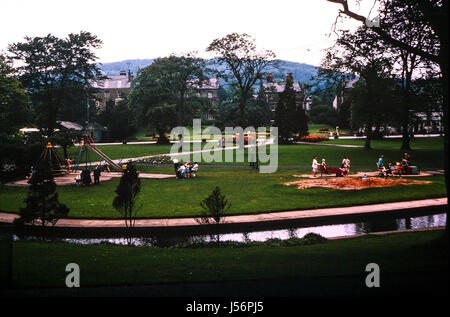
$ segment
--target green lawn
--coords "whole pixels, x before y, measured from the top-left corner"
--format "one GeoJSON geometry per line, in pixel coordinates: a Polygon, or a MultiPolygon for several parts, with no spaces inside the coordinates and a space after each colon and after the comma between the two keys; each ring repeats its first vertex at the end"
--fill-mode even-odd
{"type": "MultiPolygon", "coordinates": [[[[428,137],[426,138],[413,138],[410,143],[411,148],[414,150],[419,149],[442,150],[444,147],[444,137],[428,137]]],[[[399,137],[394,139],[374,140],[371,141],[371,146],[376,149],[384,149],[388,148],[397,149],[401,149],[402,141],[399,137]]],[[[364,146],[366,140],[362,139],[344,139],[334,139],[326,141],[322,141],[321,143],[326,144],[338,144],[355,145],[364,146]]]]}
{"type": "Polygon", "coordinates": [[[65,266],[69,263],[77,263],[81,271],[81,286],[108,285],[132,285],[162,283],[205,282],[281,278],[354,276],[361,277],[361,288],[364,288],[365,268],[368,263],[377,263],[381,270],[381,290],[388,284],[394,273],[410,274],[413,278],[415,273],[427,273],[446,272],[448,279],[448,243],[444,245],[434,242],[442,235],[442,231],[425,231],[380,235],[365,235],[360,237],[338,240],[329,240],[320,244],[284,247],[267,245],[237,248],[177,248],[137,247],[106,245],[80,245],[58,242],[18,241],[13,243],[13,282],[15,287],[65,287],[65,266]]]}
{"type": "MultiPolygon", "coordinates": [[[[244,214],[284,210],[317,208],[335,206],[344,206],[441,197],[446,196],[444,180],[443,176],[423,177],[416,178],[422,180],[431,180],[432,184],[412,185],[399,185],[391,187],[347,191],[323,188],[312,188],[300,190],[295,186],[284,186],[284,182],[299,179],[292,175],[311,171],[295,169],[281,169],[277,172],[272,174],[261,174],[253,169],[206,168],[200,169],[198,178],[186,180],[170,179],[143,179],[138,204],[142,206],[138,214],[139,217],[182,217],[199,215],[201,210],[200,202],[208,196],[216,186],[220,186],[223,192],[232,204],[229,214],[244,214]]],[[[119,214],[112,206],[115,190],[119,181],[118,177],[88,188],[73,185],[58,187],[59,200],[67,205],[70,209],[69,216],[75,218],[91,217],[118,218],[119,214]]],[[[0,189],[0,210],[16,212],[23,207],[28,188],[14,187],[2,185],[0,189]]],[[[160,173],[173,173],[173,169],[169,167],[138,167],[143,171],[160,173]]]]}
{"type": "MultiPolygon", "coordinates": [[[[400,160],[402,153],[399,148],[399,140],[387,140],[385,141],[374,141],[374,148],[370,150],[362,148],[348,148],[305,144],[297,145],[278,145],[278,165],[283,166],[310,166],[314,155],[320,159],[325,158],[329,166],[339,166],[344,156],[349,156],[352,166],[365,166],[375,168],[379,154],[383,154],[386,162],[394,162],[400,160]]],[[[413,150],[409,151],[413,165],[417,165],[422,169],[426,168],[431,169],[439,169],[444,167],[444,157],[443,144],[441,138],[427,138],[427,140],[421,139],[415,139],[413,145],[413,150]]],[[[106,145],[97,147],[112,159],[121,159],[146,156],[160,154],[166,154],[170,153],[172,145],[147,144],[140,144],[138,145],[129,144],[125,145],[106,145]]],[[[225,164],[248,165],[248,161],[247,156],[249,150],[245,149],[245,162],[225,162],[226,152],[233,152],[235,158],[235,150],[222,151],[218,152],[218,161],[208,162],[203,158],[200,164],[225,164]]],[[[69,155],[76,160],[79,150],[78,146],[69,148],[69,155]]],[[[360,144],[361,140],[336,140],[336,143],[345,144],[360,144]]],[[[94,153],[89,150],[88,161],[97,161],[102,160],[94,153]]],[[[180,157],[183,161],[189,160],[194,162],[195,158],[191,154],[180,157]]],[[[194,146],[191,144],[188,150],[193,150],[194,146]]],[[[81,162],[85,162],[86,158],[83,156],[81,162]]],[[[206,144],[202,142],[202,147],[206,144]]]]}

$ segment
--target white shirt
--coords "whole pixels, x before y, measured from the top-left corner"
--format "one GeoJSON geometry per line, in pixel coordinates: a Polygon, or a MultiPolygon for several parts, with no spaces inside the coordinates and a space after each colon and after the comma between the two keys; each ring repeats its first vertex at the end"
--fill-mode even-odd
{"type": "Polygon", "coordinates": [[[318,163],[316,159],[313,159],[312,166],[313,168],[317,168],[318,167],[318,163]]]}

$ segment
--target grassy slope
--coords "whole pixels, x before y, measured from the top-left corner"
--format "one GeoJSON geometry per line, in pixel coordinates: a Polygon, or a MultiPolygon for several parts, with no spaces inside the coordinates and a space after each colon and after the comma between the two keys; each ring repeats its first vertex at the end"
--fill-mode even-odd
{"type": "Polygon", "coordinates": [[[448,271],[448,243],[446,248],[431,242],[441,235],[442,231],[421,232],[399,233],[380,236],[371,235],[341,240],[329,240],[322,244],[290,247],[262,246],[239,248],[166,249],[150,247],[136,247],[101,245],[82,245],[28,241],[14,242],[13,263],[13,284],[18,287],[64,287],[65,278],[67,274],[64,269],[67,263],[73,262],[80,265],[82,286],[97,285],[123,285],[186,282],[241,280],[292,277],[361,276],[361,286],[365,277],[364,268],[369,263],[376,262],[381,268],[382,284],[387,281],[389,274],[395,273],[436,272],[448,271]],[[124,266],[123,258],[127,260],[124,266]]]}
{"type": "MultiPolygon", "coordinates": [[[[391,187],[346,191],[323,188],[313,188],[298,190],[296,186],[284,186],[284,182],[298,179],[291,175],[306,172],[301,170],[282,169],[273,174],[260,174],[253,170],[248,169],[202,168],[198,178],[189,180],[165,179],[142,179],[142,186],[138,204],[142,205],[138,217],[179,217],[199,215],[201,210],[200,203],[216,186],[220,186],[223,192],[232,205],[229,214],[254,213],[266,211],[316,208],[332,206],[343,206],[429,198],[445,196],[444,178],[439,176],[417,178],[421,180],[431,180],[432,184],[416,185],[399,185],[391,187]]],[[[59,199],[70,208],[70,217],[96,217],[119,218],[119,213],[113,209],[112,202],[119,179],[115,178],[90,188],[78,187],[74,185],[58,187],[59,199]]],[[[19,208],[24,206],[24,202],[27,192],[27,188],[0,186],[0,210],[16,212],[19,208]]],[[[146,171],[172,173],[173,168],[157,167],[148,167],[146,171]]]]}

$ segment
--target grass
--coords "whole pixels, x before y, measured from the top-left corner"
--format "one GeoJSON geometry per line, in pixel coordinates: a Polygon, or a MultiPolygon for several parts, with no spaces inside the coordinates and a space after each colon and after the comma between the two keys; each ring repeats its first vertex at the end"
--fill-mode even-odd
{"type": "MultiPolygon", "coordinates": [[[[444,137],[429,137],[425,138],[413,138],[410,143],[411,148],[414,150],[421,149],[438,150],[442,150],[444,147],[444,137]]],[[[402,142],[401,138],[394,138],[396,139],[372,140],[370,145],[375,149],[385,149],[389,148],[394,149],[400,149],[402,142]]],[[[323,141],[320,143],[327,144],[338,144],[353,145],[364,146],[366,140],[362,139],[332,139],[327,141],[323,141]]]]}
{"type": "MultiPolygon", "coordinates": [[[[310,166],[314,155],[320,159],[325,158],[329,166],[339,166],[344,156],[349,156],[352,166],[360,166],[375,168],[377,159],[380,154],[383,154],[386,162],[392,162],[399,161],[403,153],[399,148],[399,140],[384,140],[382,141],[374,141],[374,148],[370,150],[362,148],[347,148],[304,144],[300,145],[278,145],[278,165],[283,166],[310,166]]],[[[444,159],[443,142],[441,138],[427,138],[427,140],[419,139],[415,139],[413,143],[413,150],[407,152],[411,155],[412,164],[417,165],[422,169],[426,168],[435,169],[443,168],[444,164],[444,159]]],[[[135,145],[131,144],[125,145],[106,145],[97,147],[112,159],[121,159],[171,153],[170,152],[172,145],[146,144],[135,145]]],[[[235,158],[233,162],[225,162],[225,152],[232,151],[234,158],[237,151],[231,150],[217,152],[218,157],[218,161],[206,162],[203,155],[201,164],[249,165],[247,157],[248,153],[247,148],[245,151],[245,162],[236,162],[235,158]]],[[[79,152],[79,147],[71,147],[69,150],[69,155],[76,160],[79,152]]],[[[360,140],[336,140],[336,143],[343,144],[359,144],[360,140]]],[[[88,162],[102,160],[94,153],[89,151],[88,162]]],[[[197,160],[191,155],[185,155],[180,158],[184,161],[188,160],[192,161],[197,160]]],[[[85,162],[86,158],[83,156],[81,162],[85,162]]],[[[192,144],[188,149],[194,149],[192,144]]],[[[202,143],[202,148],[205,144],[206,143],[202,143]]]]}
{"type": "Polygon", "coordinates": [[[368,263],[376,262],[381,269],[382,285],[387,285],[392,274],[410,274],[413,278],[415,273],[448,272],[448,243],[445,247],[434,242],[442,235],[442,231],[424,231],[381,235],[365,235],[361,237],[337,240],[329,240],[320,244],[284,247],[267,245],[238,248],[179,248],[133,247],[101,244],[93,245],[79,245],[60,242],[18,241],[13,242],[13,282],[15,287],[65,287],[65,279],[68,273],[64,269],[68,263],[76,263],[81,267],[81,286],[118,285],[138,285],[143,284],[205,282],[282,278],[311,277],[361,276],[361,285],[364,285],[364,269],[368,263]]]}
{"type": "MultiPolygon", "coordinates": [[[[198,216],[201,211],[200,202],[208,196],[216,186],[219,186],[232,205],[228,214],[251,214],[263,212],[298,209],[309,209],[336,206],[345,206],[431,198],[442,197],[446,196],[444,180],[443,176],[423,177],[416,178],[422,180],[431,180],[432,184],[412,185],[399,185],[391,187],[346,191],[324,188],[312,188],[299,190],[294,186],[284,186],[284,182],[295,180],[294,174],[304,173],[309,171],[298,169],[282,169],[272,174],[262,174],[250,169],[208,168],[201,168],[198,178],[189,180],[167,179],[142,179],[141,191],[137,204],[141,206],[137,217],[183,217],[198,216]]],[[[71,185],[58,187],[59,200],[70,208],[69,216],[75,218],[119,218],[119,213],[111,206],[115,195],[114,192],[119,182],[118,177],[108,181],[104,181],[100,185],[87,188],[71,185]]],[[[0,210],[15,212],[25,205],[24,200],[27,194],[27,188],[4,186],[0,187],[0,210]]],[[[139,169],[149,172],[160,173],[173,173],[173,168],[167,167],[139,167],[139,169]]]]}

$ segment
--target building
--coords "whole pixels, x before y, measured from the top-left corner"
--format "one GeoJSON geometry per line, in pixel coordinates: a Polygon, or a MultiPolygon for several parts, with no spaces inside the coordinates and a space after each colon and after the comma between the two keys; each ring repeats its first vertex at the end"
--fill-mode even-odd
{"type": "Polygon", "coordinates": [[[219,98],[220,82],[218,78],[209,78],[203,81],[202,81],[201,85],[198,85],[198,80],[191,80],[190,82],[191,88],[197,89],[197,94],[196,92],[197,97],[205,98],[209,100],[211,105],[212,111],[204,114],[204,119],[211,121],[215,119],[213,114],[215,109],[217,109],[220,101],[219,98]]]}
{"type": "MultiPolygon", "coordinates": [[[[279,98],[279,94],[284,91],[286,85],[286,81],[273,82],[273,75],[269,72],[266,76],[266,82],[260,81],[260,87],[264,92],[271,110],[275,111],[279,98]]],[[[311,97],[309,93],[301,86],[299,82],[293,82],[293,88],[296,93],[298,100],[303,106],[303,110],[310,110],[311,101],[311,97]]],[[[292,73],[286,73],[286,79],[289,78],[293,81],[292,73]]]]}
{"type": "Polygon", "coordinates": [[[104,80],[100,82],[94,82],[92,86],[99,91],[95,94],[96,100],[96,104],[98,111],[105,109],[107,101],[113,100],[116,104],[122,100],[130,90],[132,87],[134,76],[129,70],[128,72],[122,70],[119,75],[115,75],[109,76],[104,80]]]}

